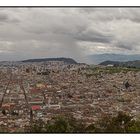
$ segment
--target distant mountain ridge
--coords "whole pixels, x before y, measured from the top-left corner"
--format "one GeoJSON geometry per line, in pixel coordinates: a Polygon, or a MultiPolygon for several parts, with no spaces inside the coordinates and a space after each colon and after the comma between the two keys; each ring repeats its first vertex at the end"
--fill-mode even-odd
{"type": "Polygon", "coordinates": [[[27,62],[41,62],[54,61],[62,61],[69,64],[77,64],[77,63],[74,59],[70,58],[66,58],[62,57],[60,58],[47,58],[33,59],[29,59],[21,61],[22,62],[26,63],[27,62]]]}
{"type": "Polygon", "coordinates": [[[103,66],[112,65],[118,65],[123,62],[117,61],[104,61],[99,64],[100,65],[105,65],[103,66]]]}
{"type": "Polygon", "coordinates": [[[140,60],[140,54],[129,55],[117,54],[112,54],[107,53],[103,54],[99,54],[89,55],[88,58],[90,61],[96,64],[98,64],[105,61],[119,61],[124,62],[131,61],[140,60]]]}
{"type": "Polygon", "coordinates": [[[116,61],[105,61],[99,64],[102,65],[107,66],[108,65],[112,65],[124,67],[131,67],[140,68],[140,60],[137,60],[133,61],[122,62],[116,61]]]}

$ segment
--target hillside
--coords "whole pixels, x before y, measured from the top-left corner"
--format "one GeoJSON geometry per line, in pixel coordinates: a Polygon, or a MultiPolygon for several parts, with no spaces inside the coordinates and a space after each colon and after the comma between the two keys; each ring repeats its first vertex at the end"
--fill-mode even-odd
{"type": "Polygon", "coordinates": [[[102,65],[107,66],[108,65],[112,65],[124,67],[133,67],[140,68],[140,60],[135,60],[137,61],[129,61],[125,62],[113,61],[105,61],[99,64],[102,65]]]}
{"type": "Polygon", "coordinates": [[[123,62],[130,61],[140,60],[140,54],[130,55],[116,54],[112,54],[106,53],[104,54],[96,54],[88,56],[88,58],[90,61],[91,62],[95,64],[98,64],[105,61],[119,61],[123,62]]]}
{"type": "Polygon", "coordinates": [[[54,61],[62,61],[69,64],[77,64],[77,63],[74,59],[70,58],[42,58],[40,59],[32,59],[24,60],[21,62],[26,62],[24,63],[29,62],[41,62],[54,61]]]}

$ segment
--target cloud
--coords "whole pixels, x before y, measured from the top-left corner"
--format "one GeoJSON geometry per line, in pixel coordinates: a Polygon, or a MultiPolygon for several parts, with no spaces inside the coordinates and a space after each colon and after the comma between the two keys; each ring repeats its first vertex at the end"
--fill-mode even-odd
{"type": "Polygon", "coordinates": [[[106,35],[108,34],[103,34],[96,31],[85,31],[87,32],[82,32],[82,33],[75,36],[75,37],[77,40],[86,41],[95,42],[106,43],[110,43],[112,39],[112,36],[106,35]]]}
{"type": "Polygon", "coordinates": [[[8,16],[5,14],[0,13],[0,22],[4,22],[8,20],[8,16]]]}
{"type": "Polygon", "coordinates": [[[132,54],[136,53],[140,53],[140,9],[138,8],[0,8],[1,13],[0,14],[0,59],[3,60],[15,60],[32,58],[45,57],[71,57],[79,61],[83,62],[86,56],[86,55],[100,53],[128,53],[132,54]]]}

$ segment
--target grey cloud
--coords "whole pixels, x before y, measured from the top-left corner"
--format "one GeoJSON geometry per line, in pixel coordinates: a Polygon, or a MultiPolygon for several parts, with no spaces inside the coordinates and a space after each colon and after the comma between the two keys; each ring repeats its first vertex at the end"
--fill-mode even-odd
{"type": "Polygon", "coordinates": [[[54,57],[61,56],[72,57],[80,61],[84,61],[83,59],[86,51],[88,56],[88,53],[97,53],[106,51],[119,53],[125,50],[131,52],[136,53],[140,53],[140,22],[140,9],[138,8],[88,8],[25,8],[1,8],[0,19],[0,37],[0,51],[4,51],[4,55],[0,55],[0,59],[6,58],[6,51],[7,53],[7,58],[14,59],[21,59],[41,57],[54,57]]]}
{"type": "Polygon", "coordinates": [[[139,42],[134,42],[126,41],[128,42],[124,41],[125,42],[121,41],[117,40],[119,41],[117,41],[114,43],[112,43],[112,48],[114,46],[120,48],[131,51],[131,50],[135,50],[136,52],[137,48],[139,48],[140,44],[139,42]]]}
{"type": "Polygon", "coordinates": [[[107,22],[114,20],[129,20],[133,22],[140,22],[140,12],[139,8],[123,8],[119,7],[121,8],[92,8],[94,9],[90,8],[80,9],[79,11],[83,13],[85,13],[89,15],[89,17],[90,17],[95,20],[105,21],[109,21],[107,22]]]}
{"type": "Polygon", "coordinates": [[[99,33],[99,32],[94,31],[92,32],[88,32],[82,33],[75,37],[77,39],[83,41],[97,42],[104,43],[110,43],[112,39],[112,36],[107,35],[99,33]]]}
{"type": "Polygon", "coordinates": [[[117,47],[129,50],[133,50],[133,45],[126,43],[117,42],[119,43],[115,44],[117,47]]]}
{"type": "Polygon", "coordinates": [[[0,21],[4,21],[8,19],[6,18],[8,18],[6,14],[0,14],[0,21]]]}
{"type": "Polygon", "coordinates": [[[19,21],[19,20],[15,18],[11,18],[8,14],[4,13],[0,13],[0,23],[9,23],[7,22],[12,23],[18,23],[19,21]]]}

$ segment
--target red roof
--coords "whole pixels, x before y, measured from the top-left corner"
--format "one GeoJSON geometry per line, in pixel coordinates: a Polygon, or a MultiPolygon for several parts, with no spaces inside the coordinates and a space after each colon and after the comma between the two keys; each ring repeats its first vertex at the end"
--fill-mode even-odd
{"type": "Polygon", "coordinates": [[[30,93],[36,93],[40,92],[40,90],[36,88],[32,88],[31,90],[30,88],[30,93]]]}
{"type": "Polygon", "coordinates": [[[32,105],[32,110],[40,110],[42,108],[38,105],[34,105],[33,107],[32,105]]]}

